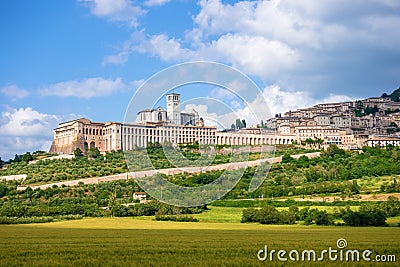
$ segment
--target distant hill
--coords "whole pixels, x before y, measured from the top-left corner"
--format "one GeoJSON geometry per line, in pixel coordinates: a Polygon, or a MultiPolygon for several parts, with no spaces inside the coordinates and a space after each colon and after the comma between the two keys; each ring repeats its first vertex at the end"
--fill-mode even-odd
{"type": "Polygon", "coordinates": [[[389,95],[385,93],[381,95],[383,96],[380,97],[390,97],[392,101],[396,102],[400,102],[400,86],[399,88],[395,90],[389,95]]]}

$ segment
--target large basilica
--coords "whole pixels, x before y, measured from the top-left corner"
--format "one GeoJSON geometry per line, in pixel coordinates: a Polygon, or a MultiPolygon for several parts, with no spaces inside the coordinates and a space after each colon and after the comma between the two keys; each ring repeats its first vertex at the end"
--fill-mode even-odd
{"type": "Polygon", "coordinates": [[[146,147],[149,142],[170,142],[174,144],[179,143],[193,143],[197,141],[201,144],[215,144],[216,127],[212,126],[204,126],[203,120],[194,109],[192,113],[185,113],[180,111],[180,95],[175,93],[166,95],[167,110],[161,107],[138,112],[137,121],[133,123],[105,122],[106,123],[93,122],[85,118],[75,120],[62,123],[54,130],[54,138],[50,151],[56,153],[71,154],[77,147],[83,151],[96,147],[102,152],[121,149],[130,150],[139,147],[146,147]]]}

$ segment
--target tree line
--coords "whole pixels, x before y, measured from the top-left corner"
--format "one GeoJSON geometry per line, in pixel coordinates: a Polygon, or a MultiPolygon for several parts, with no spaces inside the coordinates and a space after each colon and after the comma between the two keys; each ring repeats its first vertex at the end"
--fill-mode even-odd
{"type": "Polygon", "coordinates": [[[255,222],[263,224],[290,224],[301,223],[307,225],[313,224],[320,225],[337,225],[360,226],[386,226],[386,218],[391,217],[400,216],[400,201],[394,197],[389,197],[388,201],[377,203],[365,203],[361,205],[357,211],[352,210],[348,205],[346,208],[341,208],[333,213],[329,213],[325,210],[311,209],[307,207],[300,209],[296,206],[290,206],[288,210],[278,211],[273,205],[267,205],[259,209],[253,208],[244,209],[242,215],[241,223],[255,222]]]}

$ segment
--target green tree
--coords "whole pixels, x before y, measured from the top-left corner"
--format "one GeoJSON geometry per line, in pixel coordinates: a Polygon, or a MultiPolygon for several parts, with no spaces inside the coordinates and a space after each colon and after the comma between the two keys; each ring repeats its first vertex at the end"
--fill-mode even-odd
{"type": "Polygon", "coordinates": [[[0,182],[0,198],[6,195],[8,190],[7,186],[2,182],[0,182]]]}
{"type": "Polygon", "coordinates": [[[351,185],[350,187],[350,191],[355,194],[359,194],[360,192],[360,186],[358,185],[357,180],[353,180],[351,185]]]}
{"type": "Polygon", "coordinates": [[[289,153],[285,153],[282,158],[282,163],[288,163],[294,161],[294,160],[290,155],[289,153]]]}
{"type": "Polygon", "coordinates": [[[339,148],[337,145],[333,144],[331,144],[327,149],[327,150],[323,152],[323,154],[324,156],[333,157],[336,155],[345,155],[345,151],[344,150],[339,148]]]}
{"type": "Polygon", "coordinates": [[[315,213],[315,224],[318,225],[333,225],[334,221],[333,216],[325,211],[324,210],[320,210],[315,213]]]}
{"type": "Polygon", "coordinates": [[[77,147],[74,151],[74,154],[76,158],[83,156],[82,150],[81,149],[77,147]]]}
{"type": "Polygon", "coordinates": [[[395,102],[400,102],[400,86],[399,88],[392,92],[392,94],[390,96],[391,100],[395,102]]]}
{"type": "Polygon", "coordinates": [[[110,213],[111,216],[113,216],[113,210],[116,205],[116,193],[114,192],[109,195],[108,202],[108,209],[110,213]]]}
{"type": "Polygon", "coordinates": [[[27,163],[32,160],[33,160],[33,157],[30,152],[28,152],[20,156],[20,161],[27,163]]]}
{"type": "Polygon", "coordinates": [[[244,127],[243,126],[242,122],[239,118],[237,119],[236,120],[236,129],[240,129],[244,127]]]}
{"type": "Polygon", "coordinates": [[[290,206],[289,208],[289,212],[293,214],[294,214],[296,220],[299,220],[299,208],[296,206],[290,206]]]}
{"type": "Polygon", "coordinates": [[[20,162],[21,160],[19,156],[17,155],[19,154],[15,154],[15,156],[13,162],[20,162]]]}
{"type": "Polygon", "coordinates": [[[296,216],[292,212],[284,210],[280,212],[279,213],[279,223],[282,224],[295,224],[296,220],[296,216]]]}
{"type": "Polygon", "coordinates": [[[353,211],[349,208],[341,211],[342,217],[346,225],[355,226],[382,226],[386,225],[386,214],[384,210],[380,207],[374,204],[363,204],[359,209],[359,211],[353,211]]]}
{"type": "Polygon", "coordinates": [[[268,205],[264,207],[259,211],[259,220],[261,224],[276,224],[279,220],[279,213],[276,209],[276,208],[270,205],[268,205]]]}
{"type": "Polygon", "coordinates": [[[311,138],[308,138],[304,141],[308,144],[314,144],[315,140],[311,138]]]}
{"type": "Polygon", "coordinates": [[[92,148],[90,148],[88,152],[88,157],[93,158],[99,158],[97,157],[101,156],[101,154],[98,148],[96,147],[92,148]]]}
{"type": "Polygon", "coordinates": [[[253,208],[248,208],[250,209],[244,209],[242,212],[242,218],[241,222],[245,223],[246,222],[259,222],[259,214],[258,210],[257,210],[253,208]]]}

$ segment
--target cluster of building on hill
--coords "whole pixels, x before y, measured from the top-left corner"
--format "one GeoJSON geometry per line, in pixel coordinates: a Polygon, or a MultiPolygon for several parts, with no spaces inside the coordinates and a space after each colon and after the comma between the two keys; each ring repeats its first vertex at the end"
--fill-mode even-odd
{"type": "Polygon", "coordinates": [[[400,120],[400,103],[392,101],[388,98],[371,98],[360,101],[325,104],[320,104],[310,108],[300,109],[285,113],[283,117],[279,115],[267,120],[265,125],[259,125],[235,131],[218,131],[216,126],[205,126],[204,121],[194,109],[192,113],[184,113],[180,111],[180,94],[173,93],[166,95],[167,109],[160,107],[154,109],[139,111],[136,123],[104,122],[106,123],[93,122],[84,118],[62,123],[54,130],[54,138],[50,151],[62,154],[72,154],[75,149],[79,148],[83,151],[96,147],[102,152],[117,150],[132,150],[139,147],[145,147],[150,143],[161,143],[168,142],[173,144],[192,143],[198,142],[203,145],[266,145],[302,143],[306,144],[314,141],[322,145],[336,144],[346,149],[355,149],[365,146],[385,146],[389,144],[400,146],[400,139],[397,131],[400,120]]]}
{"type": "Polygon", "coordinates": [[[355,149],[364,146],[379,146],[383,147],[389,144],[396,145],[400,145],[400,102],[394,102],[388,97],[382,97],[378,98],[370,98],[362,100],[334,103],[318,104],[309,108],[305,108],[286,112],[283,117],[279,114],[265,122],[264,127],[274,130],[279,134],[292,135],[297,136],[297,140],[301,142],[312,139],[322,139],[325,144],[329,144],[333,143],[347,149],[355,149]]]}

